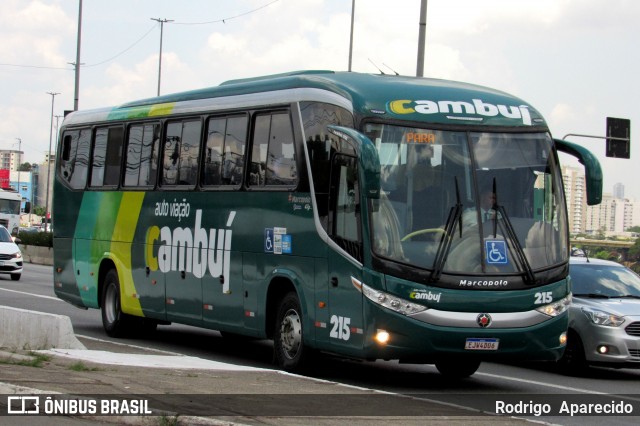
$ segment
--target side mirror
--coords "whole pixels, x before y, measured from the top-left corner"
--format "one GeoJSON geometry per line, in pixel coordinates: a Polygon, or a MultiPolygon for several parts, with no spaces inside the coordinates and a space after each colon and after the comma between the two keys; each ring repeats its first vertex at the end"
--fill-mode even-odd
{"type": "Polygon", "coordinates": [[[587,194],[587,205],[596,205],[601,203],[602,199],[603,175],[599,161],[589,150],[581,146],[564,140],[554,139],[557,150],[568,154],[578,159],[581,164],[585,167],[585,175],[587,194]]]}
{"type": "Polygon", "coordinates": [[[23,210],[25,214],[27,214],[31,212],[31,202],[27,201],[26,200],[25,205],[23,210]]]}

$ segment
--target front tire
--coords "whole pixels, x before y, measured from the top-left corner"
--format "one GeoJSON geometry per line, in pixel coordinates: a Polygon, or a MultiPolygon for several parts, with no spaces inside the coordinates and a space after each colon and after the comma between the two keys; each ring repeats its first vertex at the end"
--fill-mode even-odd
{"type": "Polygon", "coordinates": [[[570,330],[568,334],[567,345],[563,354],[563,355],[558,362],[558,366],[562,368],[566,372],[573,374],[579,373],[586,369],[588,366],[585,353],[584,346],[580,337],[575,331],[570,330]]]}
{"type": "Polygon", "coordinates": [[[299,300],[295,292],[289,292],[280,302],[277,312],[274,337],[274,353],[276,362],[279,367],[287,371],[298,371],[302,370],[308,357],[309,349],[305,347],[303,333],[302,317],[302,312],[299,300]]]}
{"type": "Polygon", "coordinates": [[[21,274],[11,274],[10,277],[11,275],[11,280],[16,281],[20,280],[21,276],[21,274]]]}
{"type": "Polygon", "coordinates": [[[479,360],[472,360],[453,359],[449,360],[444,360],[436,362],[435,366],[442,375],[448,378],[457,379],[462,379],[467,378],[474,374],[478,369],[481,363],[479,360]]]}

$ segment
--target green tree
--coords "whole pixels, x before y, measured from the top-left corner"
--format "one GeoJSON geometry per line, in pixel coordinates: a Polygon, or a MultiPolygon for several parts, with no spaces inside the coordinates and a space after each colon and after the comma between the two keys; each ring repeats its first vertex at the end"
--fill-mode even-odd
{"type": "Polygon", "coordinates": [[[633,246],[630,247],[629,252],[628,251],[629,260],[633,260],[637,261],[640,260],[640,238],[637,238],[633,246]]]}
{"type": "Polygon", "coordinates": [[[640,226],[632,226],[625,231],[630,232],[635,232],[640,233],[640,226]]]}
{"type": "Polygon", "coordinates": [[[39,216],[44,216],[46,212],[46,208],[43,206],[36,206],[32,208],[32,213],[39,216]]]}
{"type": "Polygon", "coordinates": [[[32,166],[31,163],[25,162],[19,166],[18,171],[30,172],[32,170],[32,166]]]}

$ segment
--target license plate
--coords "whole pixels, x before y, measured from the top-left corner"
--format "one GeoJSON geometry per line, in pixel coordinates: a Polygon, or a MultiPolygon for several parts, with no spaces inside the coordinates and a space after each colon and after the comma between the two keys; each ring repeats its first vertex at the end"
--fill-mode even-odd
{"type": "Polygon", "coordinates": [[[465,344],[465,350],[486,350],[493,351],[498,349],[499,345],[499,339],[491,338],[467,338],[465,344]]]}

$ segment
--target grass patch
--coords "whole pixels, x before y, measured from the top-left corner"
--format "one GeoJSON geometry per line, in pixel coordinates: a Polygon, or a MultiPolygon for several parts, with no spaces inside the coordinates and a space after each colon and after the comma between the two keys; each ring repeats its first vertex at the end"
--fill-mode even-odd
{"type": "Polygon", "coordinates": [[[7,360],[3,362],[10,364],[38,368],[42,368],[44,363],[51,361],[51,356],[34,352],[30,352],[28,355],[33,358],[26,360],[7,360]]]}
{"type": "Polygon", "coordinates": [[[80,361],[70,364],[69,368],[70,370],[78,372],[91,371],[99,371],[100,369],[96,367],[90,367],[80,361]]]}
{"type": "Polygon", "coordinates": [[[179,424],[178,417],[180,415],[170,416],[162,415],[158,420],[158,425],[161,426],[176,426],[179,424]]]}
{"type": "Polygon", "coordinates": [[[18,365],[34,367],[38,368],[42,368],[43,364],[50,361],[52,357],[49,355],[34,352],[30,352],[28,356],[34,357],[29,361],[20,361],[16,363],[18,365]]]}

